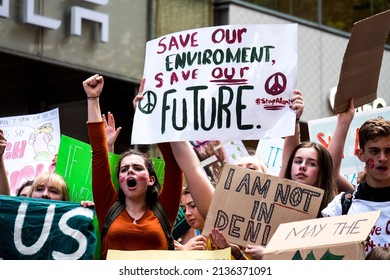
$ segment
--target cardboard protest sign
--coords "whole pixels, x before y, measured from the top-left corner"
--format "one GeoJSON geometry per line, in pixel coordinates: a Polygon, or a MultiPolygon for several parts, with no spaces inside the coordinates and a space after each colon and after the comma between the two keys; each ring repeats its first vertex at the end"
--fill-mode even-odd
{"type": "Polygon", "coordinates": [[[144,72],[145,82],[143,98],[138,104],[134,118],[133,131],[141,130],[145,133],[132,133],[132,144],[146,144],[182,140],[237,140],[281,137],[294,134],[295,112],[288,107],[291,103],[296,83],[297,57],[297,24],[272,24],[268,25],[233,25],[202,28],[173,33],[147,42],[144,72]]]}
{"type": "Polygon", "coordinates": [[[263,260],[360,260],[365,259],[364,244],[374,225],[380,214],[380,211],[372,211],[363,213],[322,218],[301,221],[282,224],[280,225],[263,252],[263,260]]]}
{"type": "MultiPolygon", "coordinates": [[[[359,146],[358,132],[360,127],[365,121],[373,118],[382,117],[386,119],[390,119],[390,107],[387,107],[369,111],[364,111],[356,113],[352,121],[347,134],[341,166],[341,173],[345,175],[364,171],[364,163],[359,160],[355,154],[355,151],[359,146]]],[[[308,126],[310,141],[320,143],[327,148],[328,147],[337,124],[337,116],[333,116],[331,117],[308,121],[308,126]]]]}
{"type": "Polygon", "coordinates": [[[108,250],[107,256],[106,260],[231,260],[231,249],[229,246],[228,248],[219,250],[154,250],[146,250],[130,251],[112,250],[108,250]]]}
{"type": "Polygon", "coordinates": [[[11,195],[15,195],[19,187],[28,180],[32,180],[39,174],[53,169],[54,168],[51,164],[54,157],[58,150],[60,139],[60,133],[59,112],[58,108],[38,114],[17,116],[0,118],[0,127],[3,131],[4,135],[7,140],[7,145],[3,156],[8,178],[10,185],[11,195]]]}
{"type": "Polygon", "coordinates": [[[384,48],[390,29],[390,10],[386,11],[362,20],[355,23],[353,28],[352,33],[345,52],[342,64],[334,104],[334,115],[348,110],[349,106],[349,100],[354,97],[355,108],[376,100],[377,94],[377,89],[384,48]]]}
{"type": "Polygon", "coordinates": [[[217,185],[213,197],[212,202],[207,215],[204,228],[201,234],[208,235],[212,228],[217,228],[223,232],[228,241],[245,247],[249,244],[261,245],[265,246],[269,241],[279,224],[287,222],[310,219],[317,217],[322,200],[324,191],[318,188],[302,184],[297,182],[266,174],[229,164],[225,164],[220,180],[217,185]]]}
{"type": "Polygon", "coordinates": [[[0,195],[0,211],[1,215],[0,224],[0,230],[2,233],[0,240],[0,259],[7,260],[29,259],[32,260],[64,260],[93,259],[96,243],[96,237],[93,224],[94,210],[89,208],[84,208],[78,203],[41,199],[12,196],[6,196],[0,195]]]}

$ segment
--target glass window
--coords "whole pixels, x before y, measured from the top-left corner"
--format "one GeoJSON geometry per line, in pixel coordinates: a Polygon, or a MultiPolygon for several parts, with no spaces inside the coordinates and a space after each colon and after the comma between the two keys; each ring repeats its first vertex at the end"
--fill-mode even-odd
{"type": "MultiPolygon", "coordinates": [[[[280,12],[318,23],[318,24],[327,26],[347,32],[351,32],[355,22],[384,11],[390,9],[390,0],[325,0],[327,1],[321,0],[243,0],[243,2],[247,2],[280,12]],[[321,16],[317,16],[320,12],[321,16]]],[[[390,44],[390,40],[388,37],[387,44],[390,44]]]]}
{"type": "Polygon", "coordinates": [[[317,4],[318,0],[246,0],[242,2],[247,2],[261,6],[270,9],[287,14],[305,19],[310,21],[317,22],[318,20],[317,16],[318,14],[317,8],[318,6],[317,4]]]}

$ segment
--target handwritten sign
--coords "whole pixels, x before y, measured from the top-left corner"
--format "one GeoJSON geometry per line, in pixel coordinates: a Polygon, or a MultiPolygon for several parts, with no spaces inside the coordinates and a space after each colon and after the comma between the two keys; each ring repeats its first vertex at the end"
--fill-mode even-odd
{"type": "Polygon", "coordinates": [[[107,260],[231,260],[231,248],[230,247],[220,250],[178,250],[174,251],[170,250],[146,250],[130,251],[112,250],[108,250],[107,256],[107,260]]]}
{"type": "MultiPolygon", "coordinates": [[[[352,121],[347,134],[341,166],[341,173],[346,175],[364,171],[364,163],[359,160],[355,154],[355,151],[359,146],[358,132],[360,127],[365,121],[373,118],[382,117],[386,119],[390,119],[390,107],[387,107],[369,111],[363,111],[356,113],[352,121]]],[[[326,147],[328,147],[337,124],[337,116],[331,116],[333,117],[324,118],[316,120],[308,121],[308,126],[310,141],[320,143],[326,147]]]]}
{"type": "Polygon", "coordinates": [[[287,222],[316,218],[317,216],[323,195],[323,190],[321,189],[278,177],[243,168],[229,164],[225,164],[222,173],[221,178],[216,187],[210,208],[207,215],[204,228],[201,234],[208,235],[212,228],[218,228],[222,231],[229,242],[246,247],[246,243],[266,246],[279,224],[287,222]]]}
{"type": "Polygon", "coordinates": [[[0,126],[7,140],[7,144],[5,152],[3,156],[12,195],[16,195],[19,186],[28,180],[32,180],[38,175],[44,171],[52,170],[55,167],[51,165],[52,160],[57,152],[59,146],[60,140],[59,108],[42,113],[31,115],[26,115],[0,118],[0,126]]]}
{"type": "MultiPolygon", "coordinates": [[[[88,144],[73,138],[63,135],[62,134],[55,172],[63,177],[68,184],[70,195],[70,201],[78,202],[85,200],[93,201],[92,186],[92,153],[91,146],[88,144]]],[[[115,154],[110,153],[109,155],[110,167],[113,181],[117,188],[119,187],[118,178],[117,180],[115,169],[120,156],[115,154]]]]}
{"type": "Polygon", "coordinates": [[[364,259],[365,255],[364,250],[364,242],[372,230],[380,214],[380,211],[371,211],[369,212],[316,219],[287,223],[280,225],[268,244],[265,249],[263,259],[277,259],[292,260],[290,259],[300,260],[304,259],[329,260],[364,259]]]}
{"type": "Polygon", "coordinates": [[[280,171],[282,164],[282,157],[283,153],[284,139],[279,138],[277,139],[261,139],[258,144],[256,150],[256,155],[264,161],[268,168],[268,174],[276,176],[279,176],[280,171]]]}
{"type": "Polygon", "coordinates": [[[7,260],[27,259],[34,260],[60,260],[93,259],[93,255],[95,251],[96,239],[93,223],[94,211],[91,209],[82,207],[77,203],[72,203],[59,201],[0,195],[0,209],[1,215],[0,230],[2,234],[0,241],[0,259],[7,260]]]}
{"type": "Polygon", "coordinates": [[[143,94],[144,98],[138,104],[134,119],[133,132],[143,131],[143,133],[132,133],[132,144],[146,144],[179,140],[235,140],[269,138],[275,138],[294,134],[295,113],[289,107],[296,83],[297,55],[297,24],[271,24],[269,25],[233,25],[203,28],[174,33],[147,42],[144,75],[146,80],[143,94]]]}

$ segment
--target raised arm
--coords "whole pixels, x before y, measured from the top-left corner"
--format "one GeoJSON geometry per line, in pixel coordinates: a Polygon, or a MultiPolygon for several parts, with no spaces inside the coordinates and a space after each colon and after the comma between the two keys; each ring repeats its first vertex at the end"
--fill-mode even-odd
{"type": "Polygon", "coordinates": [[[5,195],[10,195],[10,188],[8,178],[6,172],[3,156],[3,154],[4,154],[7,142],[6,138],[4,136],[3,131],[4,130],[0,129],[0,194],[5,195]]]}
{"type": "Polygon", "coordinates": [[[291,107],[294,111],[295,109],[296,115],[295,132],[294,135],[285,137],[282,156],[282,165],[280,170],[279,177],[284,177],[287,165],[291,154],[295,147],[299,144],[300,144],[300,130],[299,121],[301,116],[302,116],[304,108],[304,101],[303,96],[301,91],[297,90],[294,91],[293,103],[291,107]]]}
{"type": "Polygon", "coordinates": [[[104,81],[103,77],[98,74],[95,74],[84,81],[83,84],[84,89],[87,95],[88,105],[88,122],[100,122],[102,121],[102,117],[100,108],[99,99],[101,93],[104,85],[104,81]]]}
{"type": "Polygon", "coordinates": [[[203,218],[206,219],[207,213],[210,206],[215,189],[208,178],[206,173],[201,165],[199,160],[193,148],[189,142],[185,141],[181,141],[179,142],[172,142],[171,145],[173,153],[177,162],[184,174],[188,187],[193,198],[194,202],[203,218]]]}
{"type": "Polygon", "coordinates": [[[96,212],[98,218],[100,230],[102,229],[104,223],[104,219],[113,203],[117,198],[117,192],[112,182],[108,156],[108,150],[106,138],[106,130],[102,118],[99,102],[99,98],[103,88],[104,80],[102,76],[96,74],[83,81],[83,85],[88,101],[88,124],[87,122],[89,139],[92,149],[92,189],[96,212]]]}
{"type": "Polygon", "coordinates": [[[339,192],[353,190],[354,186],[348,181],[346,177],[342,175],[340,171],[344,150],[345,143],[347,135],[349,128],[354,116],[355,112],[354,103],[352,98],[349,105],[349,109],[346,111],[337,115],[337,122],[335,130],[330,143],[328,147],[328,150],[331,155],[334,167],[335,174],[339,192]]]}
{"type": "Polygon", "coordinates": [[[109,152],[114,153],[115,150],[114,147],[115,142],[122,128],[120,127],[116,128],[115,123],[115,119],[112,113],[108,111],[107,118],[103,113],[102,118],[105,125],[106,131],[106,135],[108,150],[109,152]]]}

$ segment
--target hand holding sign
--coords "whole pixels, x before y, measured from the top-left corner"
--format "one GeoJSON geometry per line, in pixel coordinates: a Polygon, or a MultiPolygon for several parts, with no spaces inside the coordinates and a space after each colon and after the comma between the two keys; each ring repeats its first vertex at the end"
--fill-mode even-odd
{"type": "Polygon", "coordinates": [[[143,99],[143,93],[145,82],[146,81],[144,77],[141,81],[140,86],[138,92],[138,93],[133,100],[133,105],[135,111],[137,107],[137,103],[141,100],[143,99]]]}

